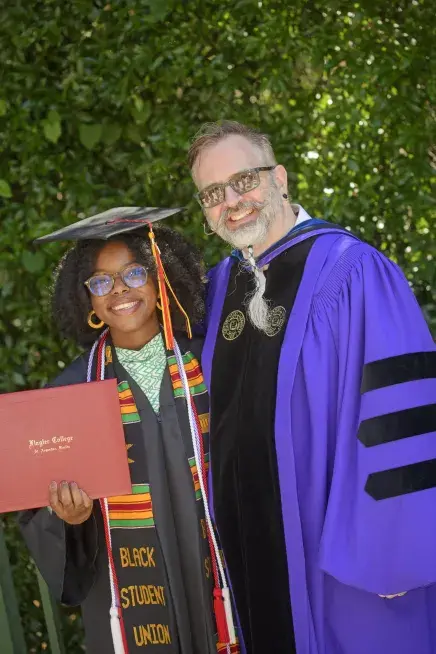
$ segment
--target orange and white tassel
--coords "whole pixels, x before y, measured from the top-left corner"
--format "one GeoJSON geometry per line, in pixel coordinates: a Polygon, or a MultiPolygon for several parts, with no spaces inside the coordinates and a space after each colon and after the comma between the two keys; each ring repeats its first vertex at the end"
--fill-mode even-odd
{"type": "Polygon", "coordinates": [[[111,632],[114,649],[114,654],[127,654],[124,645],[121,625],[121,621],[119,611],[120,610],[113,606],[110,609],[110,620],[111,632]]]}
{"type": "Polygon", "coordinates": [[[152,253],[156,263],[158,286],[160,298],[162,313],[163,327],[166,346],[167,350],[173,350],[174,344],[174,339],[169,306],[169,300],[166,287],[165,278],[165,273],[162,262],[159,249],[157,245],[151,223],[149,223],[149,237],[151,241],[151,245],[152,253]]]}

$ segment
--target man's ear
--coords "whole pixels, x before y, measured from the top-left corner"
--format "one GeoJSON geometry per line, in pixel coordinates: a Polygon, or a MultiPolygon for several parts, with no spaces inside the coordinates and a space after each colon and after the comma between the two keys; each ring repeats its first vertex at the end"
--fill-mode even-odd
{"type": "Polygon", "coordinates": [[[274,170],[274,172],[276,183],[281,193],[288,193],[287,186],[287,172],[284,166],[279,163],[274,170]]]}

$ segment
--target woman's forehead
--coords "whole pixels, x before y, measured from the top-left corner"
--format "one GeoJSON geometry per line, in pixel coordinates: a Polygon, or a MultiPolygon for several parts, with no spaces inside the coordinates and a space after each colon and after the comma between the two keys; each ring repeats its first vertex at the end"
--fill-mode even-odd
{"type": "Polygon", "coordinates": [[[104,270],[107,272],[117,272],[126,265],[135,261],[135,255],[124,242],[114,241],[113,242],[109,242],[102,247],[98,253],[95,262],[95,268],[98,270],[104,270]]]}

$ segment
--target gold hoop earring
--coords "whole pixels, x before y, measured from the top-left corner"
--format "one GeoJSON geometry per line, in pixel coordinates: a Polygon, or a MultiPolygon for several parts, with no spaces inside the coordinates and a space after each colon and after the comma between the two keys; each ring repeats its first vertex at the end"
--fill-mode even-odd
{"type": "Polygon", "coordinates": [[[156,307],[160,310],[162,311],[162,307],[160,303],[157,301],[156,303],[156,307]]]}
{"type": "Polygon", "coordinates": [[[98,324],[94,323],[92,319],[94,315],[96,315],[94,310],[93,310],[89,312],[88,317],[88,321],[87,321],[89,326],[94,329],[100,329],[105,325],[104,321],[100,321],[98,324]]]}

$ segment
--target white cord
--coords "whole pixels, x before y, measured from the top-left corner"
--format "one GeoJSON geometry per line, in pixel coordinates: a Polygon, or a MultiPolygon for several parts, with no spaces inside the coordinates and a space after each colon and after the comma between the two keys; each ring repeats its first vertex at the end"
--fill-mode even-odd
{"type": "Polygon", "coordinates": [[[101,361],[100,380],[103,381],[105,376],[105,352],[102,352],[101,361]]]}
{"type": "MultiPolygon", "coordinates": [[[[126,654],[124,647],[118,610],[115,583],[112,570],[110,563],[108,562],[110,587],[111,594],[110,621],[111,631],[115,654],[126,654]]],[[[106,329],[94,343],[91,349],[88,361],[87,372],[87,382],[92,382],[92,370],[95,353],[97,347],[106,333],[106,329]]],[[[102,353],[100,370],[97,373],[97,378],[99,377],[101,381],[105,378],[105,353],[102,353]]],[[[102,498],[105,513],[104,520],[109,520],[109,511],[107,498],[102,498]]],[[[109,548],[112,549],[112,542],[109,524],[108,533],[109,548]]]]}
{"type": "Polygon", "coordinates": [[[91,382],[92,378],[92,369],[94,356],[99,340],[98,338],[94,343],[91,349],[88,361],[87,372],[87,382],[91,382]]]}
{"type": "Polygon", "coordinates": [[[195,419],[189,399],[190,397],[190,391],[181,353],[178,344],[174,341],[174,350],[185,395],[187,406],[195,458],[202,495],[204,505],[206,521],[210,530],[216,555],[217,555],[217,561],[223,585],[226,585],[226,580],[224,570],[221,562],[217,543],[213,529],[209,509],[206,492],[204,485],[203,474],[204,462],[201,461],[199,450],[199,437],[197,429],[197,425],[195,419]]]}
{"type": "MultiPolygon", "coordinates": [[[[95,340],[91,349],[88,360],[87,373],[87,382],[92,382],[92,372],[93,362],[95,354],[96,349],[101,340],[106,334],[109,328],[106,328],[102,333],[99,338],[95,340]]],[[[102,380],[104,379],[105,363],[105,358],[103,355],[102,360],[100,374],[100,379],[102,380]]],[[[99,370],[96,374],[98,375],[99,370]]]]}
{"type": "MultiPolygon", "coordinates": [[[[109,571],[110,581],[112,600],[112,607],[116,608],[115,588],[115,584],[112,569],[109,564],[109,571]]],[[[101,498],[104,505],[105,516],[109,517],[109,510],[108,505],[107,498],[101,498]]],[[[110,548],[112,548],[112,543],[110,529],[108,531],[108,537],[110,548]]]]}

